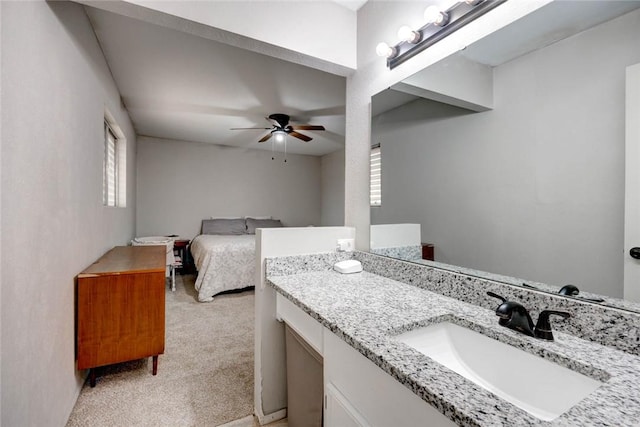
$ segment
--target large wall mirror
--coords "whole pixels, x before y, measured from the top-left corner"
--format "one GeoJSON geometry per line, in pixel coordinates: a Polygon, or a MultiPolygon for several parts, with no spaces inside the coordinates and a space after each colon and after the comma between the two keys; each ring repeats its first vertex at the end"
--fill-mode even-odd
{"type": "Polygon", "coordinates": [[[625,68],[640,62],[640,1],[555,1],[372,98],[372,145],[380,144],[382,170],[381,205],[371,208],[372,237],[372,249],[383,240],[372,228],[385,224],[416,224],[420,232],[409,244],[433,243],[435,265],[555,293],[568,284],[578,287],[580,298],[605,299],[602,303],[628,308],[623,296],[625,141],[625,68]]]}

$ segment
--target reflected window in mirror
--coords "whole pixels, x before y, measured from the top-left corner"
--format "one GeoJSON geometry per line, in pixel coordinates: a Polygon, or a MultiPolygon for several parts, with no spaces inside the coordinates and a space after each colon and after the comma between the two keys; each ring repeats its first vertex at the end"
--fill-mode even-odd
{"type": "Polygon", "coordinates": [[[381,155],[380,144],[376,144],[371,147],[370,160],[370,206],[373,207],[381,206],[381,155]]]}

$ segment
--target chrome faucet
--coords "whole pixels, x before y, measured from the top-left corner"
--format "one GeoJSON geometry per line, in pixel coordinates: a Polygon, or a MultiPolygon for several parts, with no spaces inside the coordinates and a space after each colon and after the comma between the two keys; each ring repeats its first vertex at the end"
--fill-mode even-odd
{"type": "Polygon", "coordinates": [[[549,320],[550,315],[558,315],[565,319],[571,316],[569,313],[555,310],[545,310],[540,313],[538,320],[535,326],[531,317],[527,309],[520,303],[513,301],[509,301],[503,297],[488,290],[487,295],[501,300],[502,302],[496,309],[496,314],[499,318],[500,325],[517,331],[529,336],[547,340],[554,340],[549,320]]]}

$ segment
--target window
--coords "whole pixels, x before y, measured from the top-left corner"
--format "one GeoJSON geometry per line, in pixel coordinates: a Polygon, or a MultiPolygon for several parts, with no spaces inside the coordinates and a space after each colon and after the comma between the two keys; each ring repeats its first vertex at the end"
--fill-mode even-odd
{"type": "Polygon", "coordinates": [[[117,194],[117,177],[116,152],[117,138],[106,120],[104,126],[105,151],[104,158],[104,169],[103,192],[103,202],[105,206],[116,206],[117,194]]]}
{"type": "Polygon", "coordinates": [[[370,206],[381,206],[381,156],[380,143],[371,147],[370,158],[370,206]]]}
{"type": "Polygon", "coordinates": [[[119,127],[115,123],[107,112],[104,123],[104,152],[103,175],[103,202],[104,206],[115,207],[126,207],[126,142],[119,127]]]}

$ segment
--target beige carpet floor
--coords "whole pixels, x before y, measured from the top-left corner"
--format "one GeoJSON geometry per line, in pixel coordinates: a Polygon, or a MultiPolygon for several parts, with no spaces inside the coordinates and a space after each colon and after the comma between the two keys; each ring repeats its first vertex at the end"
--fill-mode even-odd
{"type": "Polygon", "coordinates": [[[211,303],[198,303],[194,286],[195,275],[176,276],[176,292],[166,291],[166,320],[165,353],[159,357],[158,375],[151,376],[151,358],[106,367],[100,372],[95,389],[85,384],[66,426],[106,426],[216,426],[241,419],[250,420],[253,409],[253,389],[254,291],[217,296],[211,303]]]}

